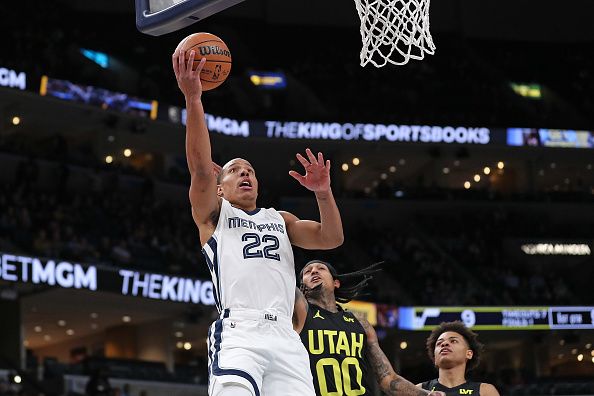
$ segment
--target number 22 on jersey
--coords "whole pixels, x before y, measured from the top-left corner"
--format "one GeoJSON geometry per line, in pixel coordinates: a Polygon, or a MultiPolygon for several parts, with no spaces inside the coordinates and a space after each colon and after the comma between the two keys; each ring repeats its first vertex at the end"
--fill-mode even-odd
{"type": "Polygon", "coordinates": [[[245,259],[256,258],[265,258],[280,261],[280,255],[275,252],[279,249],[280,243],[278,238],[274,235],[266,234],[261,237],[259,234],[253,233],[246,233],[242,235],[242,242],[249,242],[243,246],[243,256],[245,259]]]}

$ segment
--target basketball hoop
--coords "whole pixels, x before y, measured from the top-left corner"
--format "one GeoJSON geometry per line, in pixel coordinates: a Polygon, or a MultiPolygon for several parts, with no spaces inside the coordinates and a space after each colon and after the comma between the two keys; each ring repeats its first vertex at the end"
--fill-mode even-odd
{"type": "Polygon", "coordinates": [[[361,66],[371,63],[378,68],[390,63],[396,65],[405,65],[410,59],[423,60],[425,53],[433,55],[436,50],[429,29],[429,16],[430,0],[355,0],[357,9],[361,22],[362,49],[360,56],[360,62],[361,66]]]}

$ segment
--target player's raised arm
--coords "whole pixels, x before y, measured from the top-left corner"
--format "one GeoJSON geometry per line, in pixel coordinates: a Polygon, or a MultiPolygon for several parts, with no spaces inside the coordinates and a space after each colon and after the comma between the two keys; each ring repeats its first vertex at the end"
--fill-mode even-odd
{"type": "Polygon", "coordinates": [[[332,249],[342,245],[344,238],[341,217],[330,187],[330,160],[324,161],[323,154],[319,152],[317,158],[310,149],[306,150],[307,159],[300,154],[295,155],[305,169],[305,176],[293,170],[288,173],[303,186],[315,194],[320,214],[320,222],[308,220],[301,220],[291,213],[281,212],[287,226],[288,235],[293,245],[307,249],[332,249]]]}
{"type": "Polygon", "coordinates": [[[178,85],[185,97],[187,111],[186,130],[186,154],[188,166],[191,177],[191,185],[189,193],[193,217],[199,229],[202,243],[206,242],[214,230],[219,210],[219,199],[216,194],[217,184],[211,157],[211,146],[201,99],[202,87],[200,80],[200,73],[206,59],[201,60],[197,68],[193,71],[191,66],[194,62],[195,52],[190,52],[189,58],[186,63],[184,51],[177,49],[172,58],[173,67],[178,85]]]}

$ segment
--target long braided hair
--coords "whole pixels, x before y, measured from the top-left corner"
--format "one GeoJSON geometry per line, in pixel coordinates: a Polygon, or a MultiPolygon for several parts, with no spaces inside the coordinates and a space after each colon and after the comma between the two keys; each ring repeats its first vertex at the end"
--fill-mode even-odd
{"type": "Polygon", "coordinates": [[[384,262],[378,262],[360,270],[344,274],[339,274],[336,270],[330,263],[320,260],[312,260],[306,263],[300,273],[300,289],[307,298],[308,293],[321,289],[322,284],[318,285],[312,289],[308,289],[303,282],[303,272],[310,264],[319,263],[326,266],[331,274],[334,280],[339,280],[341,284],[341,287],[334,289],[335,300],[340,303],[346,303],[360,296],[367,295],[362,291],[365,289],[375,273],[381,271],[380,267],[384,262]],[[356,279],[360,279],[358,283],[356,279]]]}

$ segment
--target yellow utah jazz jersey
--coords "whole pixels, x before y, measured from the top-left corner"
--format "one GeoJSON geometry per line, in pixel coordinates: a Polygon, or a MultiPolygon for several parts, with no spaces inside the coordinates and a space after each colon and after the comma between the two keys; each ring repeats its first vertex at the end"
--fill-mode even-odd
{"type": "Polygon", "coordinates": [[[449,388],[439,383],[437,379],[436,379],[422,383],[422,388],[430,391],[440,391],[444,392],[448,396],[458,396],[463,395],[476,396],[480,396],[480,387],[481,383],[475,382],[467,382],[463,384],[453,388],[449,388]]]}
{"type": "Polygon", "coordinates": [[[367,363],[365,358],[366,334],[361,324],[351,312],[339,310],[335,314],[310,303],[305,324],[300,336],[309,354],[311,369],[317,396],[334,396],[369,395],[373,393],[367,381],[367,363]]]}

